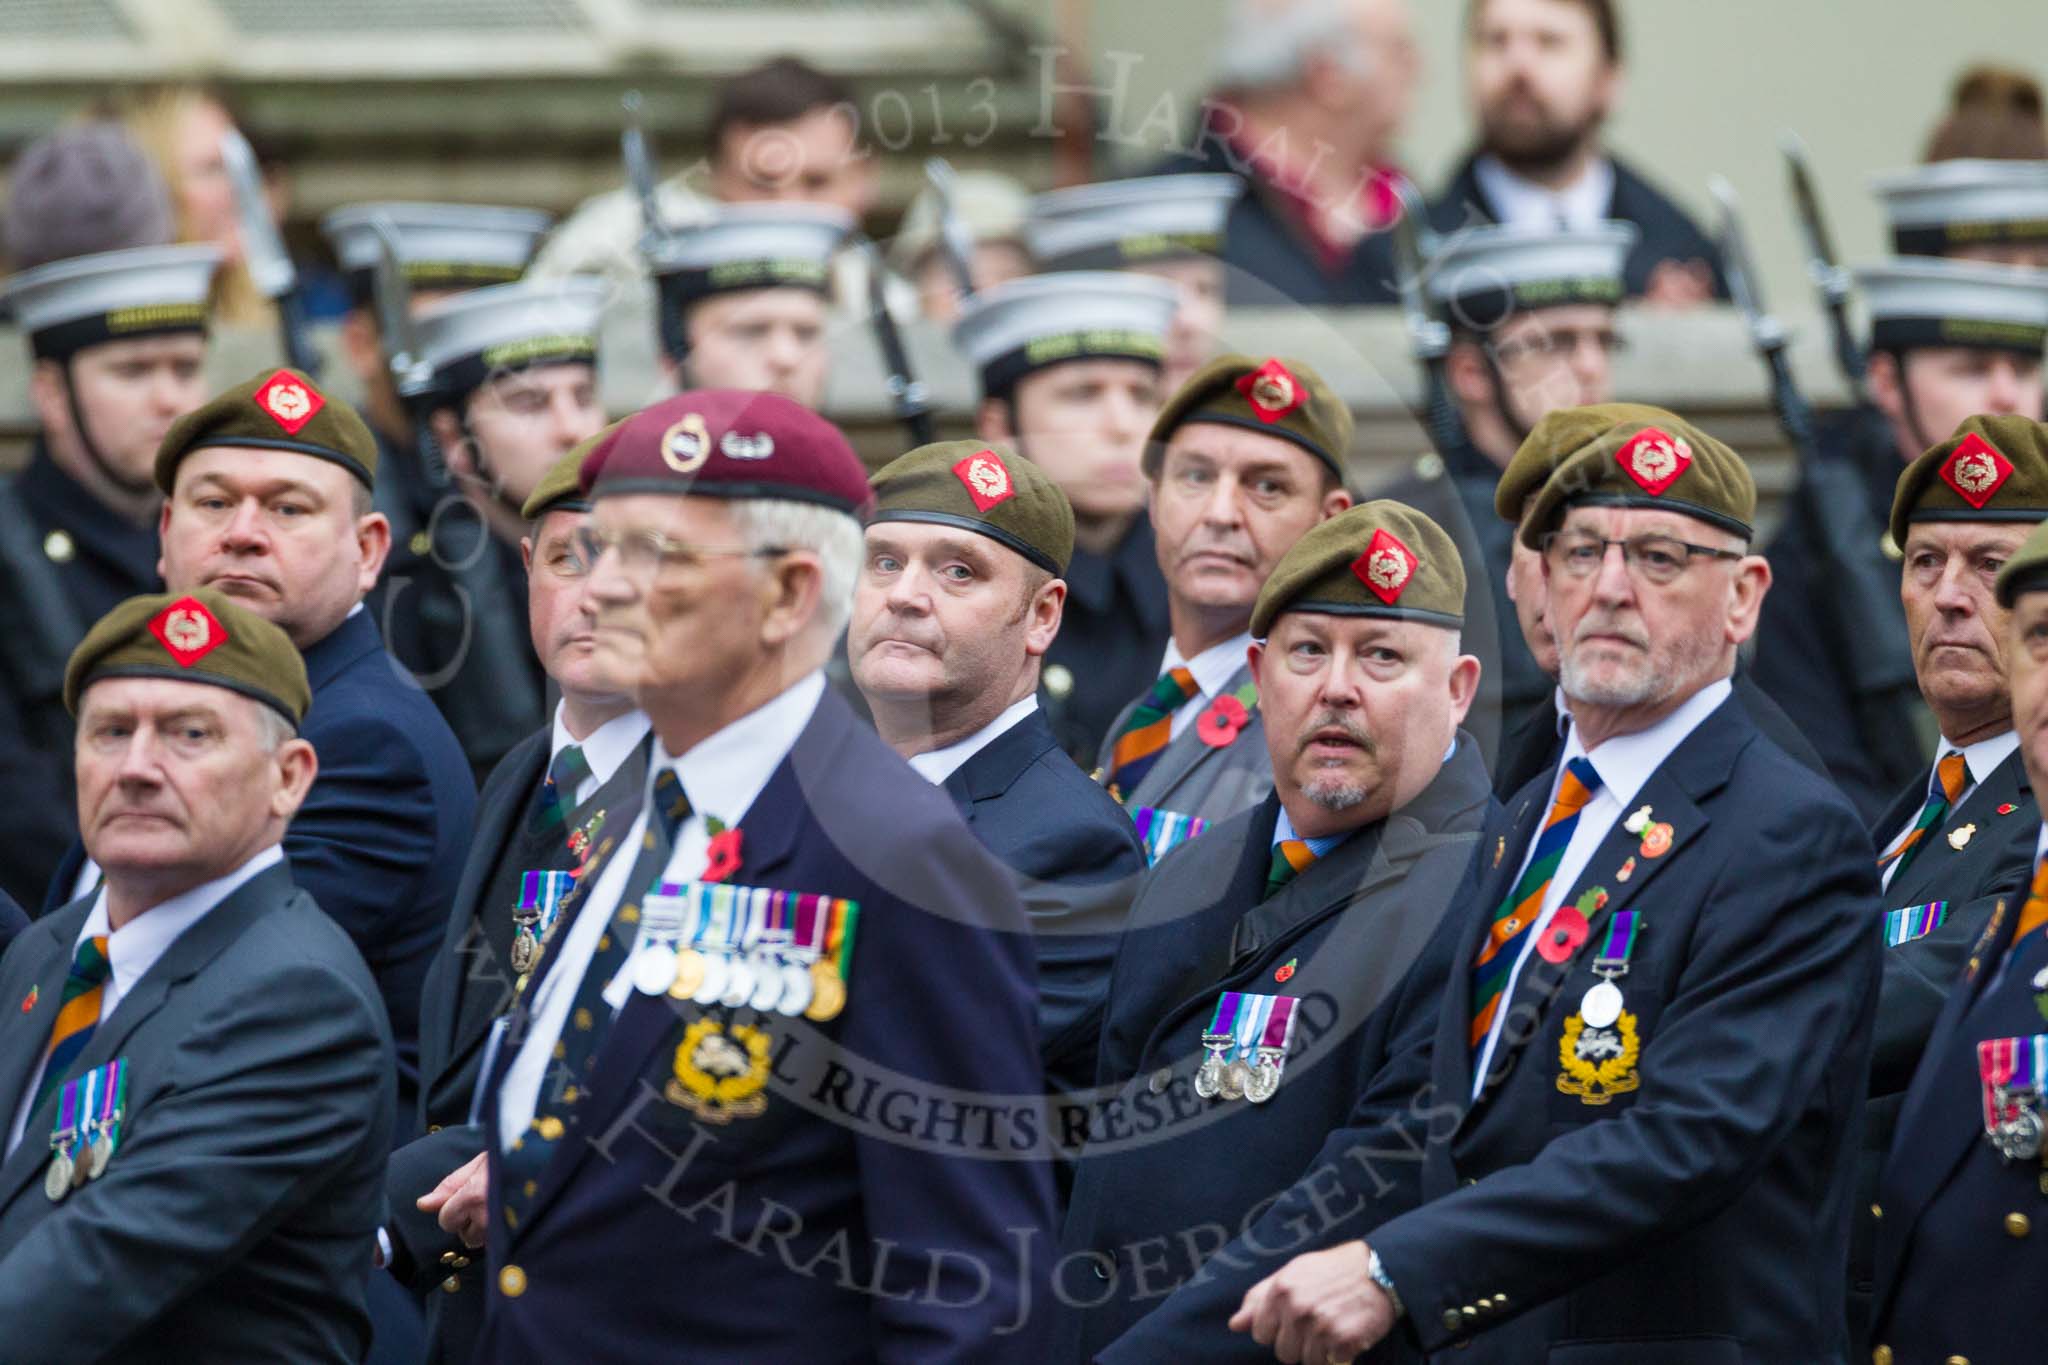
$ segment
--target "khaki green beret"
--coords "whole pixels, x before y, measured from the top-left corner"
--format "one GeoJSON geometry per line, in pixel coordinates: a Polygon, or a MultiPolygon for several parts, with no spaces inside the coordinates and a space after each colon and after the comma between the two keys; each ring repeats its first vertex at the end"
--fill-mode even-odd
{"type": "Polygon", "coordinates": [[[1521,521],[1523,543],[1534,550],[1571,505],[1631,507],[1680,513],[1751,540],[1757,489],[1744,461],[1733,449],[1670,411],[1639,404],[1613,403],[1556,410],[1539,421],[1510,463],[1514,484],[1505,475],[1496,495],[1496,509],[1504,518],[1521,521]]]}
{"type": "Polygon", "coordinates": [[[322,394],[310,378],[289,368],[259,375],[223,393],[175,421],[158,449],[154,470],[156,485],[166,494],[172,493],[177,467],[188,452],[205,447],[247,447],[303,454],[341,465],[368,487],[373,487],[378,455],[376,440],[357,412],[342,399],[322,394]]]}
{"type": "Polygon", "coordinates": [[[1201,422],[1234,426],[1289,441],[1319,459],[1341,479],[1354,428],[1353,417],[1347,406],[1312,368],[1296,359],[1226,354],[1204,365],[1167,400],[1148,436],[1142,466],[1147,477],[1157,479],[1166,443],[1181,426],[1201,422]]]}
{"type": "Polygon", "coordinates": [[[1072,555],[1075,531],[1074,515],[1065,493],[1035,465],[1005,447],[964,440],[936,443],[912,450],[881,469],[870,480],[878,502],[869,523],[901,521],[946,525],[981,533],[1056,576],[1064,575],[1072,555]]]}
{"type": "Polygon", "coordinates": [[[1453,629],[1462,627],[1467,576],[1453,540],[1433,519],[1401,501],[1380,500],[1358,505],[1322,522],[1303,535],[1277,565],[1257,598],[1251,621],[1252,636],[1264,639],[1279,614],[1287,610],[1410,620],[1453,629]]]}
{"type": "Polygon", "coordinates": [[[93,681],[115,677],[159,678],[213,684],[261,701],[298,726],[312,700],[303,658],[282,629],[211,588],[134,597],[120,603],[91,628],[69,658],[62,695],[67,710],[76,716],[81,694],[93,681]]]}
{"type": "Polygon", "coordinates": [[[580,471],[585,459],[596,446],[614,433],[627,419],[622,418],[580,442],[552,465],[522,505],[521,513],[528,522],[536,521],[548,513],[556,511],[588,512],[590,503],[580,484],[580,471]]]}
{"type": "Polygon", "coordinates": [[[1898,479],[1889,527],[1895,543],[1904,547],[1910,524],[1917,521],[1970,521],[2033,522],[2048,518],[2048,426],[2018,415],[1976,415],[1964,420],[1949,439],[1935,446],[1907,465],[1898,479]]]}
{"type": "Polygon", "coordinates": [[[2010,609],[2019,594],[2048,588],[2048,521],[2044,521],[2032,531],[2019,549],[2001,568],[1996,578],[1994,588],[1996,597],[2001,606],[2010,609]]]}

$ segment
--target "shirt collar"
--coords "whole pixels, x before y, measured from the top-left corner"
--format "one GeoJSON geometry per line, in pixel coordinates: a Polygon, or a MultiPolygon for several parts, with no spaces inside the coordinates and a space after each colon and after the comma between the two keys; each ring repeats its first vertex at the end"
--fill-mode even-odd
{"type": "Polygon", "coordinates": [[[1313,838],[1304,838],[1296,832],[1284,804],[1278,814],[1272,840],[1272,846],[1277,848],[1283,841],[1298,840],[1306,844],[1316,858],[1320,858],[1357,830],[1348,830],[1337,834],[1313,838]]]}
{"type": "Polygon", "coordinates": [[[662,766],[672,766],[676,771],[693,812],[720,818],[728,827],[737,825],[754,803],[809,722],[825,689],[824,671],[815,670],[774,698],[696,744],[679,758],[670,756],[658,740],[649,769],[649,784],[662,766]]]}
{"type": "Polygon", "coordinates": [[[942,784],[974,755],[1038,709],[1037,697],[1034,691],[1008,706],[992,721],[971,734],[942,748],[911,756],[907,761],[918,774],[934,785],[942,784]]]}
{"type": "Polygon", "coordinates": [[[1576,229],[1592,228],[1607,218],[1615,184],[1613,164],[1604,157],[1595,159],[1578,181],[1562,190],[1553,190],[1516,174],[1490,153],[1478,157],[1473,170],[1484,195],[1504,224],[1536,226],[1555,231],[1561,225],[1576,229]]]}
{"type": "Polygon", "coordinates": [[[1562,762],[1585,756],[1601,778],[1601,796],[1608,796],[1624,808],[1632,802],[1645,783],[1698,724],[1725,702],[1732,693],[1732,679],[1724,677],[1704,686],[1678,706],[1671,714],[1644,730],[1606,740],[1593,755],[1585,751],[1575,721],[1567,738],[1562,762]]]}
{"type": "Polygon", "coordinates": [[[600,786],[609,781],[649,730],[651,723],[643,711],[631,710],[604,723],[579,742],[570,735],[564,719],[565,702],[558,701],[553,718],[549,760],[550,767],[565,747],[578,743],[593,776],[600,786]]]}
{"type": "Polygon", "coordinates": [[[225,875],[156,904],[110,933],[105,885],[98,891],[74,945],[103,934],[108,937],[107,953],[116,994],[124,997],[182,934],[235,891],[264,870],[283,861],[282,845],[273,844],[225,875]]]}
{"type": "Polygon", "coordinates": [[[1182,655],[1176,643],[1169,641],[1160,671],[1162,675],[1178,667],[1186,666],[1195,679],[1205,699],[1217,696],[1247,663],[1247,656],[1253,637],[1247,632],[1198,652],[1191,660],[1182,655]]]}
{"type": "Polygon", "coordinates": [[[2048,858],[2048,821],[2044,821],[2040,834],[2037,840],[2036,859],[2037,864],[2044,858],[2048,858]]]}
{"type": "MultiPolygon", "coordinates": [[[[1938,753],[1943,756],[1951,752],[1960,752],[1964,758],[1971,787],[1982,783],[2019,748],[2019,737],[2015,729],[2009,729],[1999,734],[1966,746],[1957,746],[1943,737],[1938,753]]],[[[1931,768],[1927,790],[1931,792],[1937,780],[1938,758],[1935,767],[1931,768]]]]}

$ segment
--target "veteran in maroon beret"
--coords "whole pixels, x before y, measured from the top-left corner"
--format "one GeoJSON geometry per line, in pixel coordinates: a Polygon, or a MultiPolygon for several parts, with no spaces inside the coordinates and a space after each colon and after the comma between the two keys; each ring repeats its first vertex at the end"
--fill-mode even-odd
{"type": "Polygon", "coordinates": [[[631,679],[656,735],[642,813],[604,840],[543,944],[483,1089],[490,1158],[487,1189],[464,1233],[488,1247],[488,1311],[478,1358],[499,1362],[648,1360],[681,1351],[694,1361],[835,1360],[1040,1361],[1041,1275],[1054,1210],[1043,1141],[1033,958],[1016,894],[940,791],[917,776],[825,686],[824,667],[848,616],[871,493],[861,464],[838,429],[792,400],[764,393],[711,390],[682,393],[630,417],[592,447],[581,474],[592,508],[585,539],[598,649],[611,673],[631,679]]]}

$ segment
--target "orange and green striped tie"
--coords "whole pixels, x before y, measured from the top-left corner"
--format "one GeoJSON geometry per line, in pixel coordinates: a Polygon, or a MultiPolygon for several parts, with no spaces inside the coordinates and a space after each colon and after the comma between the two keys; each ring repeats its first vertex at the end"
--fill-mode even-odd
{"type": "Polygon", "coordinates": [[[1496,910],[1491,927],[1481,946],[1473,965],[1471,1046],[1476,1054],[1487,1037],[1519,954],[1510,950],[1540,917],[1544,898],[1582,812],[1602,785],[1598,772],[1586,758],[1571,759],[1560,778],[1557,794],[1526,869],[1496,910]]]}
{"type": "Polygon", "coordinates": [[[1309,842],[1299,839],[1285,839],[1274,844],[1262,899],[1270,898],[1289,883],[1316,859],[1317,854],[1309,842]]]}
{"type": "Polygon", "coordinates": [[[62,988],[61,1003],[46,1052],[42,1078],[36,1093],[36,1107],[60,1086],[71,1064],[87,1045],[99,1022],[105,983],[111,973],[107,936],[101,935],[80,942],[62,988]]]}
{"type": "Polygon", "coordinates": [[[1932,829],[1938,826],[1960,798],[1968,783],[1968,774],[1964,756],[1953,751],[1939,760],[1933,780],[1929,784],[1928,797],[1914,823],[1877,861],[1881,876],[1896,863],[1895,876],[1902,871],[1932,829]]]}
{"type": "Polygon", "coordinates": [[[1133,791],[1170,741],[1173,715],[1189,700],[1197,695],[1200,689],[1190,670],[1182,665],[1163,674],[1139,702],[1117,736],[1112,749],[1109,783],[1120,795],[1133,791]]]}
{"type": "Polygon", "coordinates": [[[2048,922],[2048,856],[2038,862],[2031,886],[2029,898],[2022,907],[2012,941],[2012,949],[2016,951],[2025,939],[2048,922]]]}

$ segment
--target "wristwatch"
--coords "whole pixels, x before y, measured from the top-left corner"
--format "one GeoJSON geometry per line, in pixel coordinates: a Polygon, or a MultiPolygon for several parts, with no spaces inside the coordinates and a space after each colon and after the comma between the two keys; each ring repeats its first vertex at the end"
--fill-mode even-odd
{"type": "Polygon", "coordinates": [[[1390,1277],[1385,1270],[1378,1252],[1368,1247],[1368,1258],[1367,1271],[1368,1277],[1390,1298],[1397,1319],[1403,1316],[1405,1311],[1400,1295],[1390,1277]]]}

